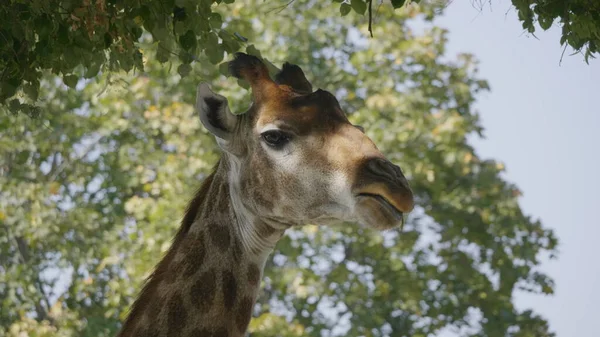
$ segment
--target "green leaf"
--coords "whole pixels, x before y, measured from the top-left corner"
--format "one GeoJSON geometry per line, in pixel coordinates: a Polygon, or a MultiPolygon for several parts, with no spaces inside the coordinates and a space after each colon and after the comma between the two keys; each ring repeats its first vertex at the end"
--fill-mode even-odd
{"type": "Polygon", "coordinates": [[[179,21],[185,21],[185,20],[187,17],[186,11],[185,7],[180,7],[176,5],[173,10],[173,17],[174,21],[178,22],[179,21]]]}
{"type": "Polygon", "coordinates": [[[112,44],[113,43],[113,39],[111,35],[107,32],[106,32],[103,37],[104,41],[104,48],[109,48],[112,44]]]}
{"type": "Polygon", "coordinates": [[[141,71],[145,70],[144,69],[143,59],[143,55],[139,49],[138,49],[134,51],[133,55],[134,63],[135,67],[141,71]]]}
{"type": "Polygon", "coordinates": [[[219,46],[215,46],[217,47],[208,48],[204,51],[208,58],[211,63],[216,65],[223,61],[224,55],[224,50],[219,46]]]}
{"type": "Polygon", "coordinates": [[[541,28],[545,30],[547,30],[552,26],[554,19],[555,18],[549,17],[541,17],[540,15],[538,22],[539,23],[541,28]]]}
{"type": "Polygon", "coordinates": [[[144,23],[152,21],[155,21],[155,18],[152,13],[152,9],[147,5],[143,5],[139,8],[138,13],[138,15],[143,19],[144,23]]]}
{"type": "Polygon", "coordinates": [[[165,42],[171,38],[171,33],[167,28],[159,26],[157,26],[154,30],[150,31],[155,39],[159,41],[163,41],[165,42]]]}
{"type": "Polygon", "coordinates": [[[266,65],[268,69],[271,76],[275,76],[281,69],[280,69],[271,62],[268,60],[263,58],[263,61],[266,65]]]}
{"type": "Polygon", "coordinates": [[[152,32],[155,30],[156,26],[156,22],[152,19],[148,20],[144,20],[143,23],[143,27],[144,27],[146,31],[152,32]]]}
{"type": "Polygon", "coordinates": [[[58,44],[59,43],[64,45],[69,43],[70,41],[69,29],[68,28],[66,25],[67,24],[60,24],[58,30],[57,35],[58,39],[57,37],[58,44]]]}
{"type": "Polygon", "coordinates": [[[22,25],[14,25],[12,28],[12,34],[15,39],[20,40],[24,40],[25,38],[25,32],[22,25]]]}
{"type": "Polygon", "coordinates": [[[68,48],[64,50],[63,55],[63,69],[67,70],[71,70],[76,67],[79,62],[81,61],[81,57],[76,48],[68,48]]]}
{"type": "Polygon", "coordinates": [[[221,15],[218,13],[211,13],[209,20],[209,21],[211,28],[216,29],[221,28],[223,21],[221,15]]]}
{"type": "Polygon", "coordinates": [[[34,22],[35,31],[36,31],[38,35],[40,40],[47,38],[52,32],[54,28],[53,29],[53,24],[48,15],[43,15],[38,17],[37,17],[34,22]]]}
{"type": "Polygon", "coordinates": [[[359,14],[364,15],[367,8],[367,5],[365,1],[361,0],[351,0],[351,6],[354,11],[359,14]]]}
{"type": "Polygon", "coordinates": [[[197,44],[197,41],[195,33],[192,30],[188,30],[185,34],[180,37],[179,40],[181,47],[185,49],[186,50],[190,50],[195,48],[197,44]]]}
{"type": "Polygon", "coordinates": [[[183,50],[179,53],[178,57],[181,62],[184,63],[188,64],[194,61],[194,55],[189,52],[183,50]]]}
{"type": "Polygon", "coordinates": [[[213,4],[214,0],[191,0],[190,2],[194,4],[197,3],[199,4],[199,9],[204,12],[208,14],[211,10],[211,5],[213,4]]]}
{"type": "Polygon", "coordinates": [[[262,58],[262,56],[260,52],[255,46],[253,43],[252,45],[248,45],[246,48],[246,53],[250,55],[256,56],[260,58],[262,58]]]}
{"type": "Polygon", "coordinates": [[[5,99],[11,97],[15,94],[17,89],[21,82],[17,83],[13,83],[12,81],[7,81],[0,84],[0,99],[4,100],[5,99]]]}
{"type": "Polygon", "coordinates": [[[218,36],[212,32],[207,35],[204,47],[204,52],[207,57],[212,64],[217,64],[222,61],[224,57],[224,53],[223,46],[219,45],[218,40],[218,36]]]}
{"type": "Polygon", "coordinates": [[[101,67],[104,62],[104,57],[102,53],[97,53],[92,60],[91,64],[90,65],[87,69],[84,75],[84,78],[88,78],[87,79],[95,77],[98,73],[101,67]]]}
{"type": "Polygon", "coordinates": [[[250,85],[247,81],[239,79],[237,79],[237,84],[241,87],[248,90],[249,88],[250,90],[250,85]]]}
{"type": "Polygon", "coordinates": [[[405,4],[406,0],[390,0],[393,7],[395,9],[402,7],[405,4]]]}
{"type": "Polygon", "coordinates": [[[219,73],[224,76],[229,77],[230,75],[229,66],[228,62],[224,62],[219,65],[219,73]]]}
{"type": "Polygon", "coordinates": [[[39,82],[35,82],[37,83],[29,83],[23,86],[23,91],[34,101],[38,100],[39,90],[39,86],[40,86],[39,82]]]}
{"type": "Polygon", "coordinates": [[[240,43],[237,39],[227,32],[223,30],[221,30],[218,34],[218,36],[222,39],[222,43],[221,45],[223,50],[229,53],[232,53],[238,51],[240,47],[240,43]]]}
{"type": "Polygon", "coordinates": [[[182,21],[175,21],[173,24],[175,34],[180,36],[184,35],[187,31],[188,29],[188,25],[186,22],[182,21]]]}
{"type": "Polygon", "coordinates": [[[160,43],[159,41],[158,47],[156,51],[156,58],[160,63],[164,63],[168,61],[169,60],[171,56],[170,52],[165,44],[161,41],[160,43]]]}
{"type": "Polygon", "coordinates": [[[349,4],[345,3],[342,3],[340,6],[340,10],[341,16],[345,16],[350,13],[350,12],[352,8],[349,4]]]}
{"type": "Polygon", "coordinates": [[[21,109],[22,104],[21,103],[18,99],[12,99],[9,103],[9,109],[14,112],[15,112],[21,109]]]}
{"type": "Polygon", "coordinates": [[[78,82],[78,77],[74,75],[70,74],[71,75],[67,75],[63,76],[63,82],[69,87],[75,89],[78,82]]]}
{"type": "Polygon", "coordinates": [[[133,59],[130,55],[123,53],[117,54],[119,65],[125,72],[129,72],[133,67],[133,59]]]}
{"type": "Polygon", "coordinates": [[[204,49],[215,48],[220,48],[219,45],[219,37],[213,32],[212,32],[208,34],[205,40],[204,47],[204,49]]]}
{"type": "Polygon", "coordinates": [[[184,63],[180,65],[179,65],[177,70],[179,74],[182,78],[185,77],[191,72],[192,68],[190,64],[184,63]]]}

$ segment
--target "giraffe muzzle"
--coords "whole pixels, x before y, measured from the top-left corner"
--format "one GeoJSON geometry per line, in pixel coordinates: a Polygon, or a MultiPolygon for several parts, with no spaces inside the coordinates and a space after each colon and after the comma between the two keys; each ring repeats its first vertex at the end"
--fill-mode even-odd
{"type": "Polygon", "coordinates": [[[373,198],[391,212],[400,217],[404,213],[410,212],[414,207],[414,200],[412,191],[407,180],[399,167],[387,160],[382,158],[373,158],[365,161],[358,173],[355,195],[362,198],[366,197],[373,198]]]}

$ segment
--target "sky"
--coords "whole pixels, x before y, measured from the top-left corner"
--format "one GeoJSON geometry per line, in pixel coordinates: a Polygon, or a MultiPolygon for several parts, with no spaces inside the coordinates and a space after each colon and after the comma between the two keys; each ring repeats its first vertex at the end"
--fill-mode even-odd
{"type": "Polygon", "coordinates": [[[507,171],[504,177],[518,186],[524,194],[520,203],[525,212],[542,221],[546,227],[554,229],[559,241],[559,260],[544,260],[541,268],[556,281],[556,291],[554,296],[516,294],[515,299],[518,309],[531,308],[548,319],[558,337],[597,337],[600,312],[600,225],[597,214],[600,209],[600,66],[600,59],[591,60],[588,66],[580,54],[571,56],[572,50],[567,49],[561,63],[560,28],[556,23],[549,31],[535,33],[536,37],[524,33],[509,0],[494,0],[481,11],[471,5],[471,0],[454,0],[436,23],[449,30],[448,57],[464,51],[471,53],[479,60],[480,77],[489,80],[491,92],[480,95],[476,107],[480,112],[485,139],[473,139],[472,143],[481,157],[497,159],[506,165],[507,171]]]}

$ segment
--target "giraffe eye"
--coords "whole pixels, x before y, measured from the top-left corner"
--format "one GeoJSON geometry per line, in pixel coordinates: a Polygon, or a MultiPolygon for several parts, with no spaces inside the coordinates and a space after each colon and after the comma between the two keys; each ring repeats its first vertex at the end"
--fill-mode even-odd
{"type": "Polygon", "coordinates": [[[262,138],[267,144],[268,145],[274,148],[280,148],[289,142],[289,141],[291,137],[286,133],[282,131],[278,130],[270,130],[261,134],[262,138]]]}

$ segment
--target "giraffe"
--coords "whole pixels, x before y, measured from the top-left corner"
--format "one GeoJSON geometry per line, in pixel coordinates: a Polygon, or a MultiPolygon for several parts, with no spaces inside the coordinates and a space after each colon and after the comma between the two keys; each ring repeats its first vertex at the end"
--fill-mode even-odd
{"type": "Polygon", "coordinates": [[[240,337],[246,334],[267,258],[286,229],[309,223],[326,225],[343,221],[358,223],[381,230],[397,227],[403,220],[403,214],[411,211],[414,203],[412,191],[400,168],[387,160],[361,128],[350,123],[334,95],[319,88],[315,92],[299,66],[286,62],[273,81],[264,63],[259,58],[238,52],[229,64],[231,74],[250,83],[253,103],[245,113],[238,115],[231,114],[226,98],[213,92],[206,83],[198,84],[196,106],[202,124],[215,138],[222,151],[222,155],[211,175],[207,177],[189,205],[171,247],[148,279],[122,327],[119,337],[172,337],[240,337]]]}

